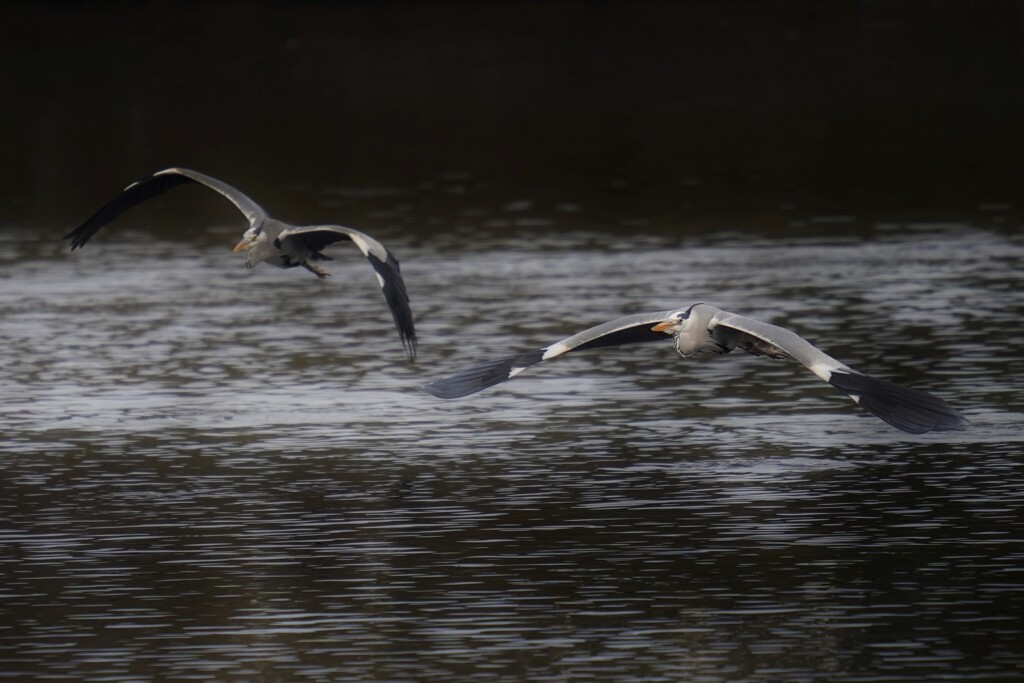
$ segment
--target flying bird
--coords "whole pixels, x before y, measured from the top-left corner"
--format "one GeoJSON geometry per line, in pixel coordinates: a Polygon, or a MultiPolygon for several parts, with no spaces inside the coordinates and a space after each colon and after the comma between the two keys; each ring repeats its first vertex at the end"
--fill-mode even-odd
{"type": "Polygon", "coordinates": [[[534,365],[570,352],[608,346],[663,340],[670,334],[677,354],[683,358],[698,354],[723,355],[737,348],[753,355],[781,359],[791,358],[801,363],[823,380],[848,395],[864,409],[900,430],[912,433],[963,429],[970,423],[944,401],[924,391],[904,387],[860,373],[824,353],[790,330],[725,311],[700,302],[685,308],[622,317],[583,331],[539,350],[486,362],[424,385],[422,389],[434,396],[447,399],[463,397],[509,380],[534,365]]]}
{"type": "Polygon", "coordinates": [[[281,268],[302,267],[322,279],[330,275],[312,262],[333,260],[321,252],[325,247],[339,241],[350,240],[370,262],[390,309],[406,353],[410,360],[415,360],[417,341],[409,300],[397,259],[384,245],[360,231],[336,225],[294,226],[270,217],[265,210],[243,193],[224,182],[195,171],[183,168],[167,168],[130,185],[82,224],[63,238],[71,240],[71,251],[84,246],[95,233],[129,209],[178,185],[197,183],[216,191],[235,205],[247,219],[249,227],[233,251],[245,253],[245,266],[253,268],[262,261],[281,268]]]}

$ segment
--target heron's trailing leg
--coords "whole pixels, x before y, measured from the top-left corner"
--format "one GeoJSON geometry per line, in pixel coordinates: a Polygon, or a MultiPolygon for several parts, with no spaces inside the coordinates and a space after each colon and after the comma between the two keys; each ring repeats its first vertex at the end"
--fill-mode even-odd
{"type": "Polygon", "coordinates": [[[330,274],[318,266],[312,265],[307,262],[302,262],[301,264],[304,268],[313,273],[319,278],[322,279],[329,277],[330,274]]]}

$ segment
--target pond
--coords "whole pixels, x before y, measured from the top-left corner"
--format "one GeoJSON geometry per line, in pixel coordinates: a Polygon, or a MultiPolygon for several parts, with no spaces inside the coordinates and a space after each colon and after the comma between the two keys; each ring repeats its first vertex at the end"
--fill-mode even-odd
{"type": "Polygon", "coordinates": [[[731,680],[844,681],[1017,680],[1024,670],[1024,347],[1019,343],[1024,306],[1024,239],[1010,231],[963,224],[879,224],[857,229],[815,229],[777,238],[726,231],[681,233],[639,225],[612,231],[560,226],[571,204],[532,211],[526,202],[471,215],[463,227],[410,233],[366,228],[399,255],[416,315],[421,354],[409,365],[369,266],[350,245],[335,245],[328,280],[264,266],[249,272],[230,250],[242,231],[237,225],[197,225],[186,237],[135,229],[127,218],[72,256],[55,236],[9,226],[0,249],[0,419],[4,425],[0,464],[0,678],[252,680],[731,680]],[[417,386],[477,362],[537,348],[614,317],[701,302],[792,328],[843,362],[869,374],[932,391],[960,409],[973,423],[967,431],[914,437],[871,417],[797,364],[743,355],[681,361],[667,342],[571,354],[467,399],[441,402],[417,386]]]}

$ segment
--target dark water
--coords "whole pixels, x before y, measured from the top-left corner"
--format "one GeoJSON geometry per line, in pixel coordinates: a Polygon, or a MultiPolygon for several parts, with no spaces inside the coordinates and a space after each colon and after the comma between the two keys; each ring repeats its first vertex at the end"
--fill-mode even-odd
{"type": "Polygon", "coordinates": [[[1019,680],[1024,674],[1024,351],[1021,341],[1024,241],[1016,234],[963,225],[883,225],[833,236],[823,216],[805,237],[773,240],[724,232],[689,238],[637,225],[631,234],[555,229],[572,205],[523,219],[528,202],[462,218],[466,228],[419,238],[388,230],[377,234],[401,256],[421,335],[421,361],[408,366],[369,268],[354,251],[336,250],[330,281],[264,267],[248,273],[230,249],[239,231],[235,224],[196,230],[194,239],[155,239],[121,225],[73,256],[31,231],[10,229],[0,248],[0,520],[0,678],[234,680],[677,680],[840,681],[1019,680]],[[444,403],[417,391],[417,384],[476,361],[541,346],[611,317],[702,301],[792,327],[857,369],[934,391],[962,409],[974,424],[966,433],[910,437],[867,415],[798,366],[750,356],[680,362],[666,343],[569,356],[471,399],[444,403]]]}

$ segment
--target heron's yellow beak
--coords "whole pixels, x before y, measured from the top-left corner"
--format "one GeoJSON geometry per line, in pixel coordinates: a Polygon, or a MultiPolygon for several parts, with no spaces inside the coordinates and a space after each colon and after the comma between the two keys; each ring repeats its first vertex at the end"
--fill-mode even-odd
{"type": "Polygon", "coordinates": [[[249,247],[252,243],[253,239],[244,239],[234,246],[233,251],[235,254],[249,247]]]}
{"type": "Polygon", "coordinates": [[[651,331],[668,333],[670,329],[675,325],[669,321],[665,321],[660,323],[659,323],[652,327],[651,331]]]}

